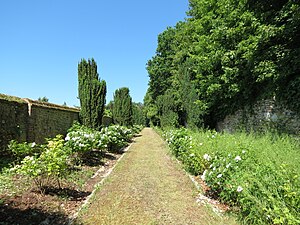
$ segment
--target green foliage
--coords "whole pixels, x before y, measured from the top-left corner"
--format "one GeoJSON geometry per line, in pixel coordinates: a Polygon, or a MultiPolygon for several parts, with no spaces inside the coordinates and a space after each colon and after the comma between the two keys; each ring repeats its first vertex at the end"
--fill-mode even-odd
{"type": "MultiPolygon", "coordinates": [[[[81,162],[84,156],[92,151],[116,151],[126,146],[135,133],[140,131],[141,127],[137,126],[132,129],[117,125],[104,128],[100,131],[99,131],[80,125],[77,121],[69,130],[64,140],[60,134],[51,139],[47,139],[47,145],[41,145],[22,143],[17,143],[13,140],[10,144],[10,148],[13,153],[20,158],[20,165],[17,165],[10,170],[29,177],[32,178],[40,192],[47,185],[49,180],[56,179],[60,188],[60,180],[66,176],[71,170],[69,169],[81,162]],[[32,150],[34,149],[38,149],[40,151],[32,150]]],[[[2,178],[0,176],[0,188],[2,178]]]]}
{"type": "Polygon", "coordinates": [[[183,22],[179,22],[174,28],[169,28],[158,36],[158,45],[156,54],[148,63],[147,69],[150,79],[147,99],[152,101],[145,101],[145,106],[151,111],[160,104],[159,97],[164,96],[167,91],[171,92],[176,98],[177,108],[173,112],[178,115],[178,121],[180,125],[201,127],[203,122],[205,126],[215,127],[216,123],[221,120],[227,115],[245,107],[250,107],[260,99],[275,97],[295,112],[300,113],[299,102],[300,95],[299,68],[300,52],[299,48],[300,22],[300,5],[293,0],[267,2],[248,0],[243,1],[227,0],[209,0],[205,1],[199,0],[190,0],[190,7],[188,13],[189,18],[183,22]]]}
{"type": "Polygon", "coordinates": [[[117,89],[114,94],[113,114],[113,116],[114,122],[122,126],[132,126],[133,124],[132,111],[132,98],[130,97],[129,88],[125,87],[119,89],[117,89]]]}
{"type": "Polygon", "coordinates": [[[191,133],[186,130],[180,129],[166,132],[165,136],[171,150],[183,163],[186,168],[194,174],[202,174],[201,177],[211,189],[209,193],[224,202],[239,209],[239,215],[240,219],[243,224],[298,224],[300,220],[299,211],[300,198],[297,194],[300,190],[300,179],[299,175],[300,171],[298,164],[299,160],[299,141],[289,136],[281,136],[270,134],[260,135],[240,133],[232,135],[226,133],[222,134],[212,131],[203,131],[191,133]]]}
{"type": "Polygon", "coordinates": [[[169,90],[163,95],[158,96],[157,101],[158,113],[160,121],[160,125],[164,127],[178,127],[178,120],[179,120],[177,111],[176,96],[169,90]]]}
{"type": "Polygon", "coordinates": [[[132,108],[132,116],[133,124],[136,125],[145,125],[146,123],[146,118],[144,114],[144,107],[142,103],[133,103],[132,108]]]}
{"type": "Polygon", "coordinates": [[[44,97],[40,97],[39,96],[38,101],[45,102],[49,102],[49,100],[45,95],[44,97]]]}
{"type": "Polygon", "coordinates": [[[82,59],[78,66],[78,80],[79,84],[78,89],[79,96],[81,108],[80,115],[81,120],[84,125],[94,129],[100,129],[102,122],[102,118],[104,111],[105,102],[106,94],[106,83],[104,80],[100,80],[97,70],[97,65],[93,58],[88,60],[82,59]]]}
{"type": "Polygon", "coordinates": [[[68,156],[69,152],[64,147],[64,141],[61,135],[59,135],[52,139],[48,139],[47,145],[43,146],[44,149],[40,155],[27,156],[22,160],[20,165],[16,166],[16,171],[21,174],[25,175],[33,179],[37,187],[42,191],[44,186],[47,185],[47,181],[51,178],[57,179],[57,182],[63,176],[64,176],[67,171],[68,165],[68,156]]]}
{"type": "Polygon", "coordinates": [[[36,154],[41,152],[41,150],[39,147],[35,142],[31,143],[24,142],[22,143],[18,143],[17,141],[13,140],[9,141],[8,150],[9,151],[11,155],[13,155],[16,159],[18,161],[22,160],[25,156],[32,156],[36,154]]]}

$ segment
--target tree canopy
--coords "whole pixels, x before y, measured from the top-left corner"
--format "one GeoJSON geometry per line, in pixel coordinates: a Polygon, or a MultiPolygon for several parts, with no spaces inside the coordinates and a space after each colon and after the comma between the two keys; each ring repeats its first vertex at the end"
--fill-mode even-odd
{"type": "Polygon", "coordinates": [[[156,124],[195,126],[199,127],[203,125],[213,127],[227,115],[233,113],[238,109],[252,105],[261,99],[274,97],[296,113],[300,112],[300,56],[300,10],[299,1],[293,0],[274,0],[268,1],[246,0],[190,0],[186,20],[177,23],[175,27],[167,29],[158,36],[158,44],[156,54],[147,62],[147,68],[150,78],[148,91],[145,99],[146,113],[149,120],[156,124]]]}

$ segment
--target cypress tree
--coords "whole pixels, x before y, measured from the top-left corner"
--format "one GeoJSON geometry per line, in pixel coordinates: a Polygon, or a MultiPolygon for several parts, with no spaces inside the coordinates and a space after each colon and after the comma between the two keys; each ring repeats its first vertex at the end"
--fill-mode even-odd
{"type": "Polygon", "coordinates": [[[78,66],[78,84],[79,82],[78,90],[81,108],[80,117],[82,124],[95,129],[99,129],[101,125],[102,121],[102,117],[104,112],[105,101],[106,95],[106,83],[104,80],[100,80],[99,75],[97,71],[97,65],[94,59],[89,60],[82,59],[78,66]]]}
{"type": "Polygon", "coordinates": [[[129,89],[126,87],[122,87],[124,88],[117,89],[114,94],[113,117],[114,121],[114,122],[123,126],[132,126],[133,122],[132,121],[132,99],[130,96],[129,89]]]}

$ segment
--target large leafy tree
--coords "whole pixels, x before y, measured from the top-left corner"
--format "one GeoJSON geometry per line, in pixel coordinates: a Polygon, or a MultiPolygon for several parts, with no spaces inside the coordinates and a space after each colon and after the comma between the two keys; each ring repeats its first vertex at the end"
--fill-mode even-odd
{"type": "Polygon", "coordinates": [[[131,99],[129,88],[125,87],[122,88],[118,89],[117,89],[114,94],[113,114],[113,118],[114,122],[123,126],[132,126],[133,124],[133,120],[132,116],[133,112],[132,107],[132,97],[131,99]]]}
{"type": "Polygon", "coordinates": [[[298,100],[300,96],[300,48],[299,44],[300,32],[300,5],[298,1],[286,0],[259,1],[255,0],[189,0],[190,6],[187,19],[183,22],[179,22],[174,28],[169,28],[158,36],[158,46],[156,54],[148,63],[147,69],[150,77],[149,87],[145,104],[148,113],[151,118],[165,118],[163,114],[169,112],[165,110],[168,103],[160,100],[171,95],[175,105],[171,110],[178,115],[179,124],[188,126],[192,125],[201,126],[201,120],[207,126],[214,127],[218,121],[222,120],[225,116],[245,107],[250,107],[260,99],[275,97],[296,112],[300,113],[300,104],[298,100]]]}
{"type": "Polygon", "coordinates": [[[78,66],[78,80],[79,84],[78,89],[79,96],[81,108],[80,113],[80,117],[83,124],[87,126],[98,130],[101,126],[105,103],[106,93],[106,83],[104,80],[100,80],[99,75],[97,71],[97,65],[94,59],[87,59],[89,60],[82,59],[78,66]]]}

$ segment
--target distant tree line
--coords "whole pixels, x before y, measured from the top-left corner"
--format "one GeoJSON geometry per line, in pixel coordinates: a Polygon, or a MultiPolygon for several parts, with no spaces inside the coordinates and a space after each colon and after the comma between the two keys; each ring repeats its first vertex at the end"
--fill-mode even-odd
{"type": "Polygon", "coordinates": [[[235,0],[189,0],[189,9],[186,21],[178,22],[175,27],[170,27],[158,36],[158,44],[156,52],[152,59],[148,61],[147,68],[150,78],[148,90],[144,100],[146,113],[148,121],[155,125],[170,126],[181,126],[195,127],[208,126],[214,128],[217,122],[221,120],[227,115],[246,106],[251,106],[261,99],[274,97],[295,112],[300,113],[300,3],[294,0],[274,0],[268,1],[246,0],[239,1],[235,0]]]}

